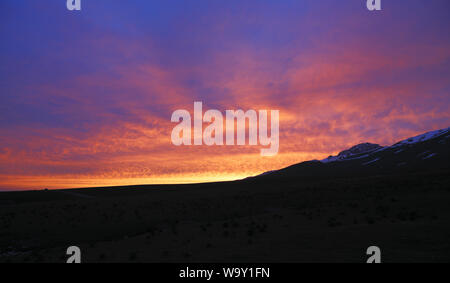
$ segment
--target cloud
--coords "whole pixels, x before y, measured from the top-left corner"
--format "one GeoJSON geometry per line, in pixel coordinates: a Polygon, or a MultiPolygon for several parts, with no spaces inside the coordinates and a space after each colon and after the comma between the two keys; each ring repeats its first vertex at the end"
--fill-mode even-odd
{"type": "Polygon", "coordinates": [[[351,1],[342,4],[335,1],[305,1],[263,2],[259,1],[216,3],[208,1],[194,7],[185,3],[175,7],[168,4],[113,4],[109,10],[103,9],[105,2],[96,2],[79,18],[62,16],[53,2],[53,8],[41,15],[16,4],[8,4],[18,17],[6,17],[0,33],[4,39],[0,46],[0,90],[2,102],[0,106],[0,188],[66,187],[117,184],[189,182],[235,179],[277,169],[305,160],[325,158],[359,142],[374,142],[386,145],[419,133],[448,126],[450,120],[448,95],[450,88],[450,39],[445,28],[450,21],[444,12],[448,2],[434,0],[425,8],[417,1],[409,1],[414,17],[398,3],[391,3],[382,15],[374,16],[351,1]],[[280,151],[276,157],[262,158],[258,147],[176,147],[171,144],[170,134],[174,124],[170,122],[171,113],[178,109],[193,110],[193,101],[202,101],[205,109],[280,110],[280,151]],[[39,28],[39,35],[34,34],[33,24],[39,28]],[[14,26],[21,36],[7,29],[14,26]],[[127,16],[132,10],[134,17],[127,16]]]}

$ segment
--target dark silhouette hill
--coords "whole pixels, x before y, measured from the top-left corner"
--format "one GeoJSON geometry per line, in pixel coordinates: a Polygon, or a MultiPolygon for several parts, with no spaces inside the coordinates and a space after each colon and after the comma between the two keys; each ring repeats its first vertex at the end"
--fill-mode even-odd
{"type": "Polygon", "coordinates": [[[382,250],[382,262],[450,262],[450,207],[449,128],[408,139],[387,147],[367,143],[358,145],[322,160],[309,161],[240,181],[202,184],[176,185],[153,185],[0,193],[0,262],[66,262],[66,248],[75,245],[82,250],[82,262],[350,262],[366,262],[368,246],[378,246],[382,250]]]}
{"type": "Polygon", "coordinates": [[[450,168],[450,128],[446,128],[441,130],[430,132],[414,137],[406,139],[390,146],[383,147],[377,144],[365,143],[357,145],[347,150],[343,151],[336,156],[332,156],[320,161],[316,160],[299,163],[277,171],[272,171],[253,178],[255,180],[278,180],[287,181],[291,179],[303,180],[322,179],[345,178],[368,176],[421,172],[447,170],[450,168]]]}

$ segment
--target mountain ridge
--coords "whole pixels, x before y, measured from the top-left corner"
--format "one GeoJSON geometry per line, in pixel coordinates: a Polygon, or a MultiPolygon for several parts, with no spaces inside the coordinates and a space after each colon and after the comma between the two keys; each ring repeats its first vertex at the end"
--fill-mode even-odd
{"type": "Polygon", "coordinates": [[[342,151],[336,156],[331,156],[322,160],[312,160],[299,163],[290,166],[279,170],[267,172],[251,178],[257,180],[301,178],[306,179],[333,178],[343,178],[360,176],[392,174],[430,171],[431,170],[449,170],[450,150],[450,127],[428,132],[402,140],[390,146],[381,146],[377,144],[369,143],[362,143],[342,151]]]}

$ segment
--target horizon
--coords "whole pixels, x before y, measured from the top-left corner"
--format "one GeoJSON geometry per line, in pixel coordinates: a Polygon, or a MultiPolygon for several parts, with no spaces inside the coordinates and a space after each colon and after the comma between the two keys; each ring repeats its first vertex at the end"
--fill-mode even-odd
{"type": "Polygon", "coordinates": [[[215,2],[199,0],[194,4],[177,0],[154,3],[143,1],[84,1],[82,11],[67,11],[63,0],[48,0],[45,4],[19,0],[5,0],[0,3],[0,61],[0,97],[0,190],[56,189],[131,185],[188,184],[236,180],[279,169],[308,160],[319,160],[364,142],[387,145],[434,130],[447,128],[450,124],[450,33],[449,2],[444,0],[383,2],[383,11],[367,11],[365,1],[276,1],[239,1],[215,2]],[[276,156],[260,157],[260,147],[244,146],[174,146],[171,141],[171,113],[177,109],[186,109],[192,113],[194,101],[202,101],[205,109],[243,109],[280,109],[279,150],[276,156]]]}
{"type": "MultiPolygon", "coordinates": [[[[239,181],[258,176],[270,172],[275,172],[303,162],[314,161],[321,161],[321,159],[314,159],[310,160],[306,160],[296,163],[287,165],[286,167],[261,172],[255,175],[243,176],[227,179],[220,178],[216,180],[211,179],[202,181],[187,181],[171,182],[168,179],[167,183],[153,183],[152,179],[137,179],[141,181],[125,179],[122,184],[116,182],[118,181],[113,181],[113,184],[108,185],[104,180],[96,180],[89,184],[101,184],[99,185],[91,186],[87,184],[77,187],[57,187],[51,188],[45,187],[45,183],[43,183],[45,188],[31,188],[36,186],[36,179],[29,180],[29,182],[33,183],[32,187],[10,188],[0,188],[0,192],[29,191],[61,190],[91,189],[106,188],[121,188],[133,186],[139,187],[142,186],[154,186],[187,185],[208,184],[239,181]],[[143,181],[147,180],[147,183],[143,181]]],[[[403,139],[389,145],[384,145],[376,144],[383,148],[390,147],[402,141],[408,140],[412,138],[441,130],[449,130],[450,127],[433,130],[403,139]]],[[[59,180],[60,183],[74,184],[77,181],[59,180]]],[[[339,153],[350,148],[342,149],[339,153]]],[[[354,147],[364,143],[352,145],[354,147]]],[[[365,143],[373,144],[370,141],[365,143]]],[[[45,178],[43,182],[48,182],[45,178]]],[[[334,156],[332,154],[327,157],[334,156]]]]}

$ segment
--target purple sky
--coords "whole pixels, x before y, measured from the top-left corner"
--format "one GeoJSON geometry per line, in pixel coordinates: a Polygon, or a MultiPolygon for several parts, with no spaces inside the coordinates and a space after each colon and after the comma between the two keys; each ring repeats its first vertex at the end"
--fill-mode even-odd
{"type": "Polygon", "coordinates": [[[445,0],[410,0],[382,1],[383,11],[369,12],[363,0],[340,1],[336,0],[254,0],[136,1],[110,0],[82,1],[82,12],[67,12],[65,0],[30,1],[25,0],[1,0],[0,5],[0,173],[2,188],[67,187],[89,185],[204,181],[233,179],[275,169],[308,159],[325,157],[360,142],[388,144],[419,133],[450,126],[450,2],[445,0]],[[259,148],[224,148],[220,147],[176,148],[170,143],[171,113],[177,109],[192,109],[194,101],[202,101],[207,109],[280,109],[280,153],[274,158],[260,158],[259,148]]]}

